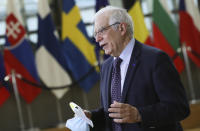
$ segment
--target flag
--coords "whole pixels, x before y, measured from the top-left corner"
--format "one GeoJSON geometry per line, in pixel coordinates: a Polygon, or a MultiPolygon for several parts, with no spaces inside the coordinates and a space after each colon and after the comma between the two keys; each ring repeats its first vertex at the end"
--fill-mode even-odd
{"type": "Polygon", "coordinates": [[[177,51],[180,46],[178,32],[177,33],[177,28],[174,24],[170,17],[165,10],[159,1],[160,0],[154,0],[153,3],[153,35],[154,39],[153,42],[155,47],[159,48],[164,51],[171,57],[178,72],[180,73],[183,71],[184,67],[184,63],[180,56],[178,55],[177,51]]]}
{"type": "MultiPolygon", "coordinates": [[[[100,44],[96,42],[94,38],[94,42],[96,46],[95,47],[96,56],[98,61],[98,63],[101,67],[101,65],[105,59],[106,59],[110,56],[108,54],[107,56],[99,45],[100,44]]],[[[101,8],[106,6],[110,4],[109,3],[108,0],[96,0],[96,5],[95,6],[96,12],[101,9],[101,8]]]]}
{"type": "Polygon", "coordinates": [[[5,74],[5,70],[3,58],[1,52],[0,55],[0,108],[2,106],[4,102],[8,99],[10,95],[8,87],[7,87],[5,82],[4,79],[6,75],[5,74]]]}
{"type": "MultiPolygon", "coordinates": [[[[56,34],[55,26],[54,26],[52,18],[50,13],[50,9],[48,4],[48,0],[42,0],[38,1],[38,20],[39,26],[38,31],[38,48],[36,52],[36,63],[38,71],[40,78],[43,82],[46,85],[50,88],[51,87],[60,87],[68,85],[72,84],[70,83],[72,82],[67,70],[67,61],[66,63],[67,58],[62,54],[61,47],[62,49],[61,44],[55,34],[56,34]]],[[[53,94],[59,99],[69,90],[69,88],[65,88],[63,89],[58,89],[52,90],[53,94]]]]}
{"type": "Polygon", "coordinates": [[[199,67],[200,67],[200,15],[198,10],[196,6],[195,8],[194,1],[189,0],[180,0],[179,7],[180,7],[179,16],[179,28],[181,44],[185,44],[186,47],[190,49],[186,51],[190,59],[199,67]]]}
{"type": "MultiPolygon", "coordinates": [[[[31,47],[26,39],[26,32],[23,26],[22,18],[21,18],[18,6],[19,5],[19,1],[13,0],[8,0],[7,5],[6,29],[6,42],[5,46],[4,53],[5,66],[7,74],[11,74],[11,70],[15,70],[16,73],[21,75],[24,78],[32,82],[37,83],[39,82],[39,80],[36,69],[35,64],[33,52],[31,47]]],[[[20,94],[25,100],[27,103],[31,103],[40,93],[41,89],[28,84],[21,80],[18,77],[16,78],[18,90],[20,94]]]]}
{"type": "Polygon", "coordinates": [[[135,0],[129,1],[127,0],[124,4],[125,8],[127,9],[130,16],[132,17],[134,25],[134,38],[141,42],[142,43],[149,44],[147,45],[152,45],[151,38],[150,39],[150,34],[146,26],[144,19],[144,17],[141,7],[139,0],[135,0]]]}
{"type": "Polygon", "coordinates": [[[90,39],[87,34],[85,27],[80,15],[78,7],[75,4],[74,0],[63,0],[62,25],[62,39],[64,43],[63,44],[63,53],[64,51],[66,57],[68,57],[68,61],[67,63],[70,70],[75,80],[77,81],[83,78],[79,83],[80,87],[87,91],[99,80],[99,74],[97,73],[98,69],[96,67],[94,70],[94,66],[97,65],[97,62],[95,54],[95,46],[91,43],[90,39]]]}
{"type": "Polygon", "coordinates": [[[101,8],[106,6],[110,4],[109,3],[108,0],[96,0],[96,5],[95,6],[96,12],[101,9],[101,8]]]}

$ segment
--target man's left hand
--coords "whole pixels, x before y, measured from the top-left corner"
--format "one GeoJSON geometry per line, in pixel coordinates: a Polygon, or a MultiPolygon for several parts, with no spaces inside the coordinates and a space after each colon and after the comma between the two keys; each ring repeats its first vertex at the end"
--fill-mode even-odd
{"type": "Polygon", "coordinates": [[[109,106],[111,107],[107,110],[111,113],[109,113],[109,117],[113,118],[114,122],[119,123],[134,123],[141,122],[141,117],[138,110],[137,109],[137,108],[131,105],[127,104],[121,103],[114,101],[114,103],[109,106]]]}

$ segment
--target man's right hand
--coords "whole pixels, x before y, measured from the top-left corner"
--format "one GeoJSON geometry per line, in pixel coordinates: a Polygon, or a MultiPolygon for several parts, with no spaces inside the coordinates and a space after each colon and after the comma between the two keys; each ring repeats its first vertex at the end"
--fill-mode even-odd
{"type": "Polygon", "coordinates": [[[84,110],[84,112],[87,118],[89,118],[91,120],[92,115],[90,111],[86,110],[84,110]]]}

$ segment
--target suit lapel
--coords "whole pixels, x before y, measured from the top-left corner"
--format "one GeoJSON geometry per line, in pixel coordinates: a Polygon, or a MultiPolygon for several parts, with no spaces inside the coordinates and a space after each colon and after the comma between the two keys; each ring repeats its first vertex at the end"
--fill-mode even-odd
{"type": "Polygon", "coordinates": [[[130,87],[130,85],[133,81],[135,74],[135,72],[140,62],[139,60],[139,56],[141,52],[141,46],[140,44],[136,39],[135,44],[135,45],[131,55],[131,57],[128,68],[125,79],[124,84],[122,95],[122,99],[121,101],[122,103],[125,102],[126,95],[129,87],[130,87]]]}

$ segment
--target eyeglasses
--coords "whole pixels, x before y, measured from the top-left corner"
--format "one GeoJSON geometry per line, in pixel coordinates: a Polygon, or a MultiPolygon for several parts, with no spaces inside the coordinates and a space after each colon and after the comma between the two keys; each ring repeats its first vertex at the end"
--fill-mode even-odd
{"type": "Polygon", "coordinates": [[[101,35],[112,26],[117,25],[115,24],[119,24],[121,23],[117,22],[116,23],[109,25],[100,29],[99,31],[95,32],[94,33],[94,37],[95,39],[97,35],[101,35]]]}

